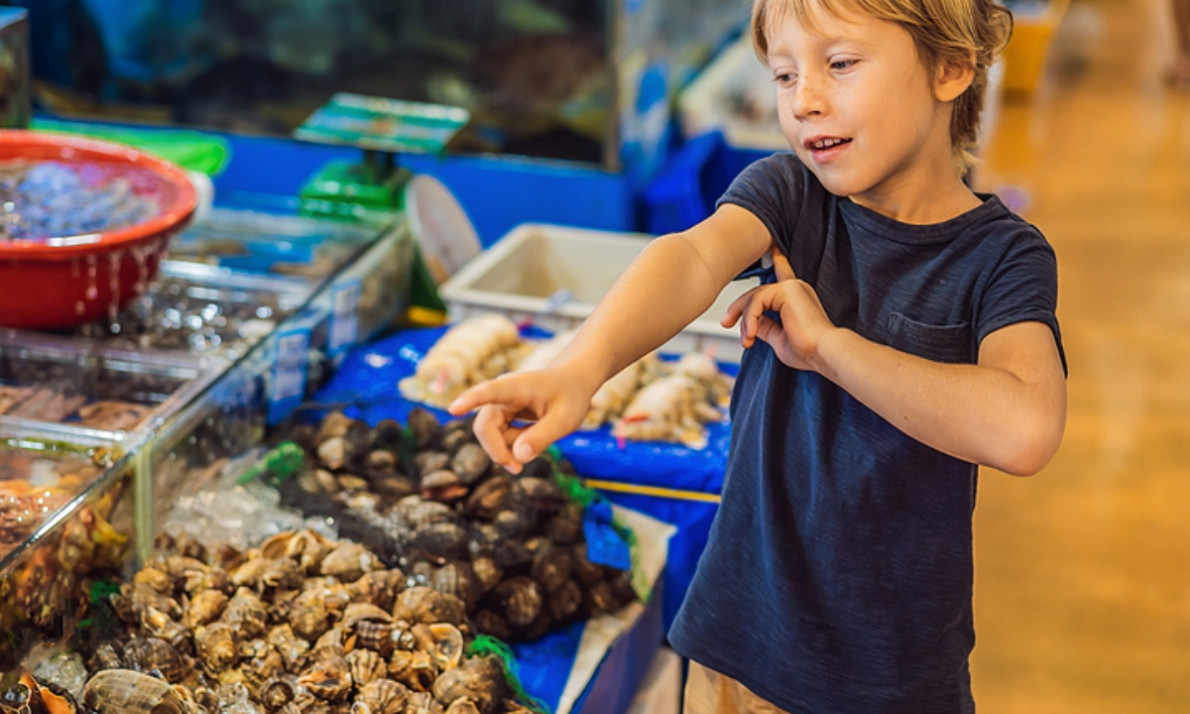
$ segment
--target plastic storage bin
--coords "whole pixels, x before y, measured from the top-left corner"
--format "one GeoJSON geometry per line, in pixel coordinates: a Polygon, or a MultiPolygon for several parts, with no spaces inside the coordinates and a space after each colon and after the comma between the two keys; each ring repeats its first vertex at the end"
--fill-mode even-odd
{"type": "MultiPolygon", "coordinates": [[[[527,321],[550,331],[562,331],[575,326],[587,317],[612,284],[652,238],[647,234],[610,232],[541,224],[525,224],[518,226],[448,280],[440,290],[453,322],[483,312],[501,312],[515,321],[527,321]]],[[[752,285],[742,281],[729,285],[707,312],[661,348],[663,352],[710,351],[717,360],[737,363],[742,355],[737,332],[720,327],[719,321],[732,301],[752,285]]]]}

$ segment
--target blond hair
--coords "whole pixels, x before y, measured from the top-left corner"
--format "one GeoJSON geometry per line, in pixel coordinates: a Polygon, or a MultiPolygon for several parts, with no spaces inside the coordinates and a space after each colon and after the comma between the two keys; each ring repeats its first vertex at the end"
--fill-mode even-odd
{"type": "Polygon", "coordinates": [[[808,27],[813,27],[812,10],[816,8],[836,16],[845,11],[862,13],[878,19],[897,23],[909,32],[925,65],[932,69],[943,63],[975,67],[971,85],[955,100],[950,126],[952,152],[963,171],[975,164],[974,150],[978,141],[979,120],[984,106],[989,70],[995,57],[1007,44],[1013,25],[1011,11],[992,0],[753,0],[751,27],[754,48],[761,61],[767,63],[768,41],[765,33],[768,26],[792,16],[808,27]]]}

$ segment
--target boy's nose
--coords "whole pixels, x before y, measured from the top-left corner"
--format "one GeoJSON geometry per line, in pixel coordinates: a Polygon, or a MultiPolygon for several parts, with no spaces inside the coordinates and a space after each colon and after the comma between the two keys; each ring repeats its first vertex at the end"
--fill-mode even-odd
{"type": "Polygon", "coordinates": [[[820,114],[824,111],[824,103],[818,82],[814,77],[808,75],[801,78],[793,92],[792,103],[792,110],[794,118],[800,121],[812,116],[820,114]]]}

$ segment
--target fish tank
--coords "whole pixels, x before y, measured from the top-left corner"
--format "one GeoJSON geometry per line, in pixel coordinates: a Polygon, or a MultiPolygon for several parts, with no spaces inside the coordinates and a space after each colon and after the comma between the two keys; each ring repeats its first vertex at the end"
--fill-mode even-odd
{"type": "Polygon", "coordinates": [[[506,0],[478,3],[467,0],[242,0],[163,2],[156,0],[26,0],[10,3],[29,8],[36,102],[44,111],[64,117],[114,119],[218,129],[243,134],[288,135],[337,91],[462,107],[470,111],[472,123],[456,137],[452,152],[509,154],[585,162],[611,170],[646,170],[666,142],[670,107],[677,92],[747,20],[748,6],[736,0],[506,0]]]}

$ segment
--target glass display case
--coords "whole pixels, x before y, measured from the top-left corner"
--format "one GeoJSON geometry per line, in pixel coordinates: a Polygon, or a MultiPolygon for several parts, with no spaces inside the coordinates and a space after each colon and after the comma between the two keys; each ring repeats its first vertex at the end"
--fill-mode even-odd
{"type": "Polygon", "coordinates": [[[69,634],[87,617],[91,594],[107,579],[130,567],[136,544],[135,505],[131,460],[120,444],[92,436],[79,429],[62,429],[55,426],[31,427],[0,423],[0,634],[0,672],[14,668],[20,655],[33,645],[69,634]]]}
{"type": "Polygon", "coordinates": [[[149,430],[194,398],[223,366],[220,360],[205,361],[183,356],[172,356],[99,347],[76,341],[15,330],[0,331],[0,421],[19,425],[60,424],[106,433],[107,438],[119,441],[129,432],[149,430]]]}
{"type": "Polygon", "coordinates": [[[206,127],[245,133],[287,135],[337,91],[465,107],[471,112],[472,124],[458,137],[456,149],[583,161],[613,170],[645,168],[664,142],[669,105],[677,90],[726,38],[747,22],[747,6],[734,0],[509,0],[481,3],[458,0],[267,2],[244,0],[163,3],[152,0],[24,0],[30,11],[38,100],[47,110],[65,116],[94,116],[206,127]]]}

